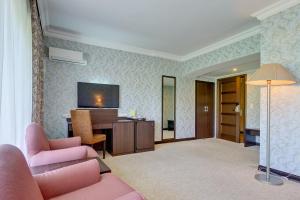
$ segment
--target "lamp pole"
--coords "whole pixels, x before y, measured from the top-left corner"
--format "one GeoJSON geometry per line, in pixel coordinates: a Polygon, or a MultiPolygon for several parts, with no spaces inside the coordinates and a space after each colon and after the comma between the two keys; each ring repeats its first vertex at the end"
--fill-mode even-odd
{"type": "Polygon", "coordinates": [[[270,182],[270,113],[271,95],[271,80],[267,80],[267,127],[266,150],[266,181],[269,182],[270,182]]]}
{"type": "Polygon", "coordinates": [[[267,126],[266,145],[266,174],[256,174],[255,177],[258,181],[272,185],[281,185],[283,184],[283,180],[280,177],[273,175],[270,174],[270,115],[271,95],[271,80],[267,80],[267,126]]]}

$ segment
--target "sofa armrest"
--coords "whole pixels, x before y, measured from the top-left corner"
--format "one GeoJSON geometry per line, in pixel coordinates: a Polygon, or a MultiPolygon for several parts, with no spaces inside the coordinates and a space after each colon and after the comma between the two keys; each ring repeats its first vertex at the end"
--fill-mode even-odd
{"type": "Polygon", "coordinates": [[[140,194],[135,191],[131,192],[127,194],[117,198],[117,199],[114,200],[145,200],[145,198],[140,195],[140,194]]]}
{"type": "Polygon", "coordinates": [[[42,151],[37,154],[36,154],[30,158],[29,163],[30,167],[37,166],[50,164],[64,162],[69,161],[82,159],[86,159],[87,157],[87,147],[85,146],[78,146],[80,147],[75,147],[64,149],[54,150],[46,151],[42,151]]]}
{"type": "Polygon", "coordinates": [[[100,169],[98,161],[94,159],[92,160],[62,168],[34,176],[34,177],[38,184],[44,198],[45,199],[49,199],[61,195],[72,192],[79,189],[89,186],[96,183],[100,181],[100,169]]]}
{"type": "Polygon", "coordinates": [[[81,146],[81,138],[79,137],[73,137],[69,138],[55,139],[49,140],[50,149],[53,150],[68,148],[73,147],[81,146]]]}

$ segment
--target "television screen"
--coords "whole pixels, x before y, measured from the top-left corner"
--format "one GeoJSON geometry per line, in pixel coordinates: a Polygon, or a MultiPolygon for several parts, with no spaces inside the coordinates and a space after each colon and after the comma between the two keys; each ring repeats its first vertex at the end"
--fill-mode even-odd
{"type": "Polygon", "coordinates": [[[118,108],[119,106],[119,85],[112,85],[100,84],[88,83],[78,82],[77,86],[78,100],[78,108],[118,108]]]}

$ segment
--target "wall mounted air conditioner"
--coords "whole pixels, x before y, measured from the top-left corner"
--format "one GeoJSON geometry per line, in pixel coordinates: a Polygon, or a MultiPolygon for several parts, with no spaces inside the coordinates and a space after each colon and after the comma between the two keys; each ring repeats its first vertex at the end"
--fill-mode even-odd
{"type": "Polygon", "coordinates": [[[83,53],[81,52],[68,50],[59,48],[49,47],[49,59],[53,61],[66,62],[75,64],[86,65],[87,63],[87,61],[83,59],[83,53]]]}

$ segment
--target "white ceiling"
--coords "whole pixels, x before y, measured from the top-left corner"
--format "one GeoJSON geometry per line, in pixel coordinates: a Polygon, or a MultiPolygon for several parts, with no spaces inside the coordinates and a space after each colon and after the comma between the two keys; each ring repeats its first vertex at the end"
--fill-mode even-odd
{"type": "Polygon", "coordinates": [[[104,41],[110,43],[123,45],[155,51],[157,51],[176,56],[183,56],[253,27],[260,23],[250,15],[280,0],[125,0],[127,1],[108,0],[39,0],[39,5],[43,4],[43,8],[40,8],[41,15],[45,16],[43,22],[46,28],[72,35],[104,41]]]}

